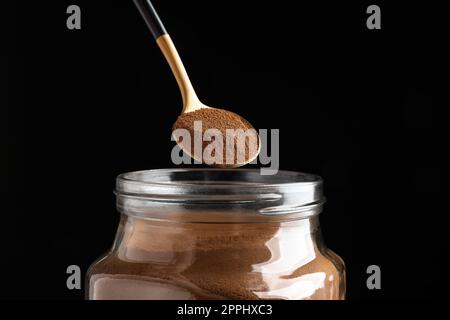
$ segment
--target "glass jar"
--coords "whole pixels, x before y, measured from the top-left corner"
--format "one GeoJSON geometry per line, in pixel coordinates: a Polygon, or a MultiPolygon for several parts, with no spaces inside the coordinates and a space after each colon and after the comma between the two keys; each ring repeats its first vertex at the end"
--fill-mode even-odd
{"type": "Polygon", "coordinates": [[[336,300],[345,298],[345,273],[343,261],[325,246],[319,227],[318,213],[321,212],[324,201],[321,178],[314,175],[285,171],[281,171],[272,176],[260,175],[260,170],[246,169],[164,169],[126,173],[118,176],[116,189],[117,207],[121,214],[121,220],[112,249],[92,264],[87,274],[87,299],[307,299],[336,300]]]}

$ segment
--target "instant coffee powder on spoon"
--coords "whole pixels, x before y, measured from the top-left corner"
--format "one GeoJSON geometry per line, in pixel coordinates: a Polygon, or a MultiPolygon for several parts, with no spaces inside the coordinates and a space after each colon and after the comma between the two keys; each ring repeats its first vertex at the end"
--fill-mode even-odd
{"type": "Polygon", "coordinates": [[[260,152],[261,144],[258,134],[251,124],[239,115],[226,110],[210,107],[201,103],[194,90],[186,71],[175,47],[153,6],[149,0],[134,0],[134,1],[162,52],[171,68],[180,89],[183,101],[183,108],[181,114],[173,125],[173,135],[179,146],[195,160],[217,167],[238,167],[253,161],[260,152]]]}

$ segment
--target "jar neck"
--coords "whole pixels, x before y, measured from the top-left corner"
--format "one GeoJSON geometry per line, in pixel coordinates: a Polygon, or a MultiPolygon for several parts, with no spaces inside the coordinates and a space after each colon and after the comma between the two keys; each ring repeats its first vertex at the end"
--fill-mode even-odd
{"type": "Polygon", "coordinates": [[[148,219],[184,222],[213,223],[263,223],[269,220],[274,221],[300,220],[319,213],[325,200],[322,190],[322,181],[320,177],[303,173],[284,171],[279,171],[276,175],[268,176],[261,175],[259,170],[255,169],[161,169],[126,173],[118,176],[116,185],[117,205],[119,212],[148,219]]]}
{"type": "MultiPolygon", "coordinates": [[[[132,262],[152,263],[158,265],[188,265],[194,260],[194,256],[198,256],[205,252],[219,252],[223,255],[229,255],[228,263],[233,261],[241,263],[242,257],[247,252],[255,253],[254,258],[250,264],[255,265],[263,263],[267,269],[267,261],[278,256],[283,256],[283,259],[296,259],[299,266],[310,260],[314,259],[315,253],[322,243],[317,216],[291,221],[260,223],[184,223],[148,220],[132,216],[122,215],[113,250],[120,260],[132,262]]],[[[288,263],[292,268],[292,262],[288,263]]]]}

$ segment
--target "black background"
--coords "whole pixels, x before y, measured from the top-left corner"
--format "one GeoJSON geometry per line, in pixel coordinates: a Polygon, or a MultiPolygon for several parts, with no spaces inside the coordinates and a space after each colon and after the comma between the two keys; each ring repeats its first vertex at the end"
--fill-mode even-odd
{"type": "MultiPolygon", "coordinates": [[[[327,245],[347,262],[348,299],[404,299],[448,297],[447,281],[448,228],[443,221],[449,210],[444,207],[443,152],[448,146],[442,112],[449,101],[442,96],[448,91],[446,16],[439,2],[414,3],[409,1],[371,2],[329,1],[296,2],[230,1],[158,1],[154,4],[179,50],[198,95],[208,105],[222,107],[243,115],[257,128],[279,128],[281,139],[281,169],[318,173],[324,178],[328,202],[321,219],[327,245]],[[382,290],[369,291],[366,287],[366,267],[372,264],[380,265],[382,272],[382,290]],[[382,11],[382,30],[366,29],[366,7],[371,4],[379,4],[382,11]]],[[[181,110],[181,98],[170,70],[131,0],[123,1],[74,1],[22,1],[2,9],[0,66],[1,146],[2,184],[0,269],[2,274],[0,297],[18,299],[75,299],[84,297],[82,291],[68,291],[65,285],[67,265],[78,264],[85,271],[91,262],[111,246],[119,216],[114,207],[114,178],[124,171],[171,167],[170,127],[181,110]],[[82,30],[66,29],[66,7],[77,3],[82,9],[82,30]]]]}

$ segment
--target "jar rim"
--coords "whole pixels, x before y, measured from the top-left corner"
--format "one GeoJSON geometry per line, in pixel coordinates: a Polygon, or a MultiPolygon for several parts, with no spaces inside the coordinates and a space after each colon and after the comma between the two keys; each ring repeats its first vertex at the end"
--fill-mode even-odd
{"type": "Polygon", "coordinates": [[[291,171],[280,171],[275,175],[261,175],[259,169],[175,168],[177,169],[158,169],[129,172],[118,175],[116,182],[117,205],[120,211],[145,213],[152,208],[167,208],[174,204],[195,210],[218,208],[227,211],[255,212],[260,215],[286,215],[294,213],[306,212],[310,215],[315,214],[325,201],[322,190],[323,180],[317,175],[291,171]]]}
{"type": "Polygon", "coordinates": [[[309,184],[312,186],[323,183],[322,178],[317,175],[300,172],[284,170],[280,170],[274,175],[261,175],[259,169],[244,169],[240,168],[236,169],[200,168],[176,168],[172,169],[156,169],[135,171],[123,173],[117,176],[117,184],[118,190],[127,190],[127,184],[133,183],[137,183],[148,186],[183,187],[189,186],[198,189],[212,188],[210,187],[225,189],[231,188],[235,189],[244,188],[248,188],[250,182],[252,186],[260,189],[287,186],[293,187],[298,186],[304,186],[309,184]],[[251,181],[232,180],[236,183],[230,184],[224,184],[225,180],[220,181],[202,180],[204,184],[194,183],[184,180],[160,180],[163,178],[169,178],[169,175],[175,173],[199,173],[202,175],[213,173],[227,173],[228,178],[234,175],[247,174],[247,178],[254,178],[251,181]],[[254,177],[259,177],[259,180],[255,180],[254,177]]]}

